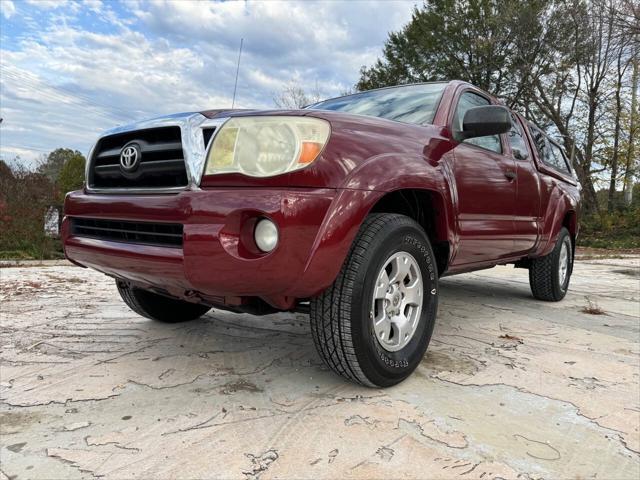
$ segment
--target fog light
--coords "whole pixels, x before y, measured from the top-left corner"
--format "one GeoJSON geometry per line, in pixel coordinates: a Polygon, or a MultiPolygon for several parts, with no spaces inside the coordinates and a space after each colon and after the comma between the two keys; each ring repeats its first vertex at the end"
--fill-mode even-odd
{"type": "Polygon", "coordinates": [[[277,246],[278,240],[278,230],[275,224],[271,220],[264,218],[257,222],[254,233],[255,242],[259,249],[264,252],[270,252],[277,246]]]}

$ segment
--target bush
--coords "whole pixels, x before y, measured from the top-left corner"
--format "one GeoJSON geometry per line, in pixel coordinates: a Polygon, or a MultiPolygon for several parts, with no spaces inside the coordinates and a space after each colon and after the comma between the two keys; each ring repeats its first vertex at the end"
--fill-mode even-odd
{"type": "Polygon", "coordinates": [[[4,162],[0,160],[0,259],[44,259],[59,258],[63,256],[60,240],[47,237],[44,230],[44,216],[49,207],[53,206],[61,211],[64,198],[67,192],[81,188],[84,181],[85,158],[79,151],[59,147],[46,156],[35,172],[28,170],[15,161],[16,167],[12,169],[4,162]]]}
{"type": "Polygon", "coordinates": [[[578,239],[578,245],[597,248],[619,249],[640,248],[640,205],[636,205],[629,208],[622,208],[611,213],[595,214],[583,217],[581,224],[581,228],[580,235],[578,239]]]}
{"type": "Polygon", "coordinates": [[[62,258],[62,250],[59,240],[47,237],[44,232],[44,215],[48,207],[56,204],[57,191],[46,175],[29,171],[21,167],[12,170],[0,161],[0,259],[39,259],[62,258]]]}

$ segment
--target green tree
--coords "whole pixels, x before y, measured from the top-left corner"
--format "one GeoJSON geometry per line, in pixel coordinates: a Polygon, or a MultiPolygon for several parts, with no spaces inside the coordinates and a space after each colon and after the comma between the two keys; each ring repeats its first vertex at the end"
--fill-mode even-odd
{"type": "Polygon", "coordinates": [[[84,157],[77,152],[66,160],[57,178],[56,184],[59,194],[60,201],[62,202],[66,194],[71,191],[76,190],[81,188],[83,184],[85,175],[85,165],[86,161],[84,157]]]}
{"type": "Polygon", "coordinates": [[[369,68],[363,66],[357,88],[363,90],[402,83],[457,79],[466,80],[496,95],[516,97],[522,78],[530,74],[533,57],[540,53],[540,43],[536,40],[544,33],[545,13],[551,1],[547,0],[471,0],[467,1],[449,0],[427,0],[422,7],[415,7],[410,22],[400,31],[390,33],[383,50],[382,58],[369,68]]]}
{"type": "Polygon", "coordinates": [[[68,160],[75,157],[84,159],[84,157],[79,151],[66,148],[57,148],[51,152],[46,156],[41,164],[37,169],[37,173],[45,175],[51,182],[55,182],[58,178],[63,167],[68,160]]]}
{"type": "MultiPolygon", "coordinates": [[[[620,142],[616,143],[614,159],[602,156],[608,138],[621,137],[619,109],[626,103],[621,97],[613,106],[614,116],[606,113],[611,104],[611,91],[628,82],[628,69],[616,69],[617,60],[628,66],[628,47],[633,44],[633,28],[637,27],[632,3],[625,0],[426,0],[423,5],[415,8],[411,20],[402,30],[391,33],[384,46],[382,56],[370,67],[362,67],[357,88],[361,90],[410,82],[457,79],[468,81],[501,98],[507,105],[520,111],[563,143],[568,152],[575,151],[575,170],[583,187],[584,210],[594,212],[600,210],[595,185],[605,176],[602,172],[615,166],[614,179],[619,176],[620,142]],[[618,25],[623,20],[629,23],[628,27],[618,25]]],[[[629,89],[620,88],[619,94],[629,95],[629,89]]]]}

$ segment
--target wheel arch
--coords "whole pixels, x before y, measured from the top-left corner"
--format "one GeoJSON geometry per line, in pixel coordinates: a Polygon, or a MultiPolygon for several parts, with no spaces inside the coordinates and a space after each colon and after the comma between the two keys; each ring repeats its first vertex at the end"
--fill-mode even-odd
{"type": "Polygon", "coordinates": [[[324,219],[310,252],[301,277],[296,287],[296,292],[305,291],[309,297],[319,294],[334,281],[361,226],[369,213],[378,212],[406,214],[422,225],[435,248],[437,244],[439,273],[445,272],[449,262],[455,229],[453,217],[450,210],[453,203],[448,179],[438,162],[433,162],[423,155],[400,155],[384,154],[370,159],[345,178],[324,219]]]}
{"type": "Polygon", "coordinates": [[[554,247],[561,229],[564,227],[569,231],[574,252],[579,227],[578,222],[577,209],[575,204],[570,197],[559,190],[558,189],[551,197],[547,211],[543,217],[543,229],[541,246],[540,250],[536,253],[536,257],[547,255],[554,247]]]}
{"type": "Polygon", "coordinates": [[[575,210],[568,210],[565,214],[563,219],[562,224],[569,232],[571,236],[574,243],[578,233],[577,216],[575,210]]]}
{"type": "Polygon", "coordinates": [[[441,193],[435,190],[415,188],[402,188],[387,192],[372,206],[368,213],[396,213],[405,215],[416,221],[425,231],[432,245],[438,266],[438,274],[441,275],[448,267],[451,250],[449,240],[448,218],[444,199],[441,193]]]}
{"type": "Polygon", "coordinates": [[[573,269],[573,263],[575,259],[578,230],[579,228],[577,220],[577,214],[575,210],[568,210],[565,214],[563,219],[562,226],[566,228],[569,232],[571,241],[572,251],[572,258],[571,269],[573,269]]]}

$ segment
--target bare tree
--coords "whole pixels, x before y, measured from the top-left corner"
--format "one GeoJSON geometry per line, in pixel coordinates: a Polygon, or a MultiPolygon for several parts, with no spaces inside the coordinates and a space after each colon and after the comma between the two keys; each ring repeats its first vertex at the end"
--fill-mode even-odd
{"type": "Polygon", "coordinates": [[[279,93],[273,96],[273,101],[277,108],[284,109],[299,109],[311,104],[319,102],[321,100],[321,96],[317,82],[316,83],[314,89],[308,93],[295,81],[290,81],[279,93]]]}
{"type": "Polygon", "coordinates": [[[571,2],[559,2],[549,20],[557,25],[549,31],[564,33],[559,37],[546,39],[547,48],[541,52],[538,68],[540,74],[531,79],[532,88],[519,104],[526,106],[527,112],[544,127],[553,127],[563,139],[567,151],[575,151],[575,169],[583,188],[584,207],[587,212],[596,212],[600,210],[595,184],[604,181],[603,172],[611,168],[613,191],[619,174],[622,96],[627,91],[624,82],[629,63],[629,47],[633,42],[627,30],[620,30],[615,22],[625,0],[594,0],[587,2],[575,0],[571,2]],[[607,146],[613,138],[613,149],[607,146]]]}
{"type": "Polygon", "coordinates": [[[635,39],[636,45],[640,40],[640,4],[635,0],[623,0],[621,3],[620,8],[616,10],[615,20],[615,26],[621,31],[625,31],[628,36],[635,39]]]}
{"type": "Polygon", "coordinates": [[[638,131],[638,126],[637,122],[640,117],[640,112],[638,108],[637,95],[639,84],[639,65],[640,49],[635,45],[634,52],[632,61],[633,65],[633,69],[631,85],[631,100],[629,126],[628,144],[627,148],[626,163],[623,191],[624,203],[628,206],[632,204],[633,188],[633,180],[636,167],[637,169],[638,159],[635,155],[635,144],[637,140],[638,131]]]}
{"type": "Polygon", "coordinates": [[[607,207],[609,213],[613,212],[615,206],[616,186],[619,170],[620,147],[622,104],[622,97],[623,81],[628,68],[631,63],[631,57],[629,54],[629,39],[623,35],[619,40],[617,51],[615,89],[613,143],[613,149],[611,153],[610,164],[610,176],[607,207]]]}

